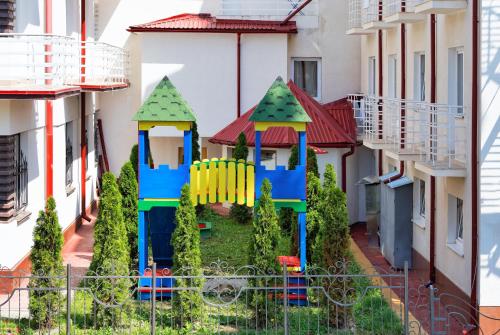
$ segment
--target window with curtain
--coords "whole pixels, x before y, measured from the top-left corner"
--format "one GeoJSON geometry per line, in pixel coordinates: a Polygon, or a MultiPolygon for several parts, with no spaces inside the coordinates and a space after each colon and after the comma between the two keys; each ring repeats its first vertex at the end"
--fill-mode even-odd
{"type": "Polygon", "coordinates": [[[298,86],[306,92],[312,97],[320,100],[320,75],[321,65],[319,59],[304,58],[304,59],[299,58],[295,58],[293,61],[293,80],[297,86],[298,86]]]}

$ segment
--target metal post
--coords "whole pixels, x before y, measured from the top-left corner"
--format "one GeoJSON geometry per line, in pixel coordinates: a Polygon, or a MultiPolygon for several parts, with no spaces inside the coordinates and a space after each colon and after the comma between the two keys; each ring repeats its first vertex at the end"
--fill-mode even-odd
{"type": "Polygon", "coordinates": [[[66,280],[67,296],[66,301],[66,335],[70,335],[71,331],[71,264],[67,263],[66,280]]]}
{"type": "Polygon", "coordinates": [[[434,288],[432,284],[430,284],[429,287],[429,303],[430,319],[429,317],[430,325],[430,335],[434,335],[435,334],[434,323],[434,288]]]}
{"type": "Polygon", "coordinates": [[[284,334],[287,335],[289,334],[288,315],[288,287],[288,281],[287,275],[288,273],[286,260],[283,264],[283,294],[284,314],[284,334]]]}
{"type": "Polygon", "coordinates": [[[404,324],[405,334],[409,334],[409,288],[408,267],[408,263],[409,262],[405,261],[404,266],[404,324]]]}
{"type": "Polygon", "coordinates": [[[151,335],[155,335],[156,325],[156,263],[153,263],[152,272],[152,280],[151,301],[151,332],[150,330],[151,335]]]}

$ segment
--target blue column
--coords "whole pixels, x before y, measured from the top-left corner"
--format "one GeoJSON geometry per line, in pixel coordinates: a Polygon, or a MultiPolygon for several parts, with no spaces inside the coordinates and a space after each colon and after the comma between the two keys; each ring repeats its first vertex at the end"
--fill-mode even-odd
{"type": "Polygon", "coordinates": [[[306,250],[307,247],[306,242],[306,213],[298,213],[298,222],[299,228],[298,226],[299,236],[300,261],[301,271],[305,271],[307,261],[306,250]]]}
{"type": "Polygon", "coordinates": [[[184,131],[184,165],[191,166],[192,162],[192,130],[188,130],[190,131],[184,131]]]}
{"type": "Polygon", "coordinates": [[[139,167],[143,164],[148,164],[148,158],[149,154],[148,152],[149,146],[148,131],[141,131],[143,130],[139,131],[138,148],[138,156],[139,167]]]}
{"type": "Polygon", "coordinates": [[[143,275],[145,270],[147,266],[148,258],[148,243],[147,228],[147,224],[145,218],[145,211],[139,211],[138,216],[138,252],[139,274],[143,275]]]}
{"type": "Polygon", "coordinates": [[[302,132],[298,132],[299,138],[299,143],[298,147],[299,151],[299,165],[306,165],[307,157],[307,145],[306,132],[304,131],[300,131],[302,132]]]}
{"type": "Polygon", "coordinates": [[[260,166],[261,164],[261,133],[260,131],[256,131],[255,134],[255,164],[256,166],[260,166]]]}

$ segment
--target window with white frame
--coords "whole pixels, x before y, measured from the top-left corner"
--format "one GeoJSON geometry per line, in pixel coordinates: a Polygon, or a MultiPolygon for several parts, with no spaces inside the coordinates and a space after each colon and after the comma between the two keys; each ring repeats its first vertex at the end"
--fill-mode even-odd
{"type": "Polygon", "coordinates": [[[415,177],[414,188],[414,209],[413,222],[421,226],[425,226],[426,199],[426,185],[424,180],[415,177]]]}
{"type": "Polygon", "coordinates": [[[464,230],[463,211],[463,200],[459,198],[452,195],[448,195],[448,246],[452,248],[456,252],[463,257],[463,234],[464,230]]]}
{"type": "Polygon", "coordinates": [[[66,123],[65,128],[66,155],[65,173],[66,187],[71,187],[73,180],[73,121],[66,123]]]}
{"type": "Polygon", "coordinates": [[[388,94],[389,98],[396,98],[397,96],[397,56],[395,55],[389,55],[388,60],[388,94]]]}
{"type": "Polygon", "coordinates": [[[14,200],[14,208],[16,213],[22,211],[27,207],[28,201],[28,169],[27,158],[23,151],[21,142],[26,137],[21,134],[14,135],[14,178],[15,176],[14,185],[14,191],[15,195],[14,200]]]}
{"type": "Polygon", "coordinates": [[[321,98],[321,59],[317,58],[292,58],[292,78],[296,85],[302,89],[306,92],[312,97],[318,100],[322,99],[321,98]]]}
{"type": "Polygon", "coordinates": [[[464,51],[463,47],[449,49],[448,76],[448,101],[449,105],[456,106],[455,111],[454,111],[458,116],[462,116],[464,111],[463,109],[464,101],[464,51]]]}
{"type": "Polygon", "coordinates": [[[371,95],[375,95],[376,93],[376,58],[374,57],[369,57],[368,62],[368,94],[371,95]]]}
{"type": "Polygon", "coordinates": [[[414,101],[425,101],[426,97],[425,76],[425,70],[426,72],[425,63],[425,52],[417,52],[414,56],[414,101]]]}

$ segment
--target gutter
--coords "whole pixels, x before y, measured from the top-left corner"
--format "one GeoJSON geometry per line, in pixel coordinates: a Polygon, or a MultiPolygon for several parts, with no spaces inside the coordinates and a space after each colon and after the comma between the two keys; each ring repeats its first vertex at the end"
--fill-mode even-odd
{"type": "MultiPolygon", "coordinates": [[[[378,33],[378,93],[379,97],[383,97],[383,59],[382,61],[383,55],[383,32],[379,28],[378,33]]],[[[378,117],[378,121],[379,139],[382,139],[383,126],[382,121],[383,121],[382,110],[382,105],[380,100],[378,108],[380,112],[378,117]]],[[[378,175],[383,175],[383,155],[382,150],[378,150],[378,175]]],[[[381,6],[381,2],[379,2],[379,6],[381,6]]],[[[379,17],[379,21],[383,18],[379,17]]]]}
{"type": "MultiPolygon", "coordinates": [[[[45,198],[47,199],[53,196],[53,101],[47,100],[45,103],[45,161],[45,198]]],[[[52,34],[52,0],[45,0],[44,9],[45,22],[44,23],[44,29],[46,34],[52,34]]],[[[51,57],[52,50],[51,45],[45,45],[45,52],[46,50],[45,60],[46,64],[52,64],[52,55],[51,57]]],[[[52,67],[45,67],[45,73],[49,75],[52,71],[52,67]]],[[[46,79],[45,83],[49,85],[51,84],[51,79],[46,79]]]]}
{"type": "Polygon", "coordinates": [[[341,181],[342,185],[342,190],[345,194],[346,193],[347,175],[347,157],[353,155],[355,152],[355,146],[357,145],[351,145],[350,150],[342,155],[342,179],[341,181]]]}
{"type": "Polygon", "coordinates": [[[241,32],[238,32],[237,35],[237,117],[238,119],[241,115],[241,32]]]}
{"type": "MultiPolygon", "coordinates": [[[[436,235],[435,213],[436,205],[436,176],[430,176],[430,191],[431,195],[430,208],[430,228],[429,273],[429,278],[430,282],[434,283],[436,279],[435,257],[436,257],[435,245],[436,235]]],[[[430,14],[430,36],[431,44],[430,48],[431,58],[431,85],[430,90],[431,92],[430,103],[436,103],[436,28],[436,14],[430,14]]]]}

